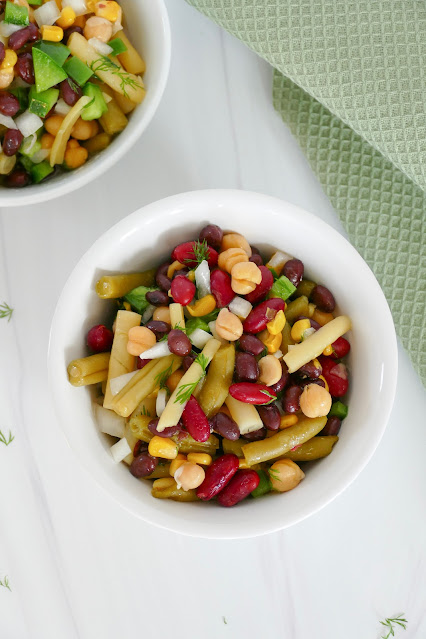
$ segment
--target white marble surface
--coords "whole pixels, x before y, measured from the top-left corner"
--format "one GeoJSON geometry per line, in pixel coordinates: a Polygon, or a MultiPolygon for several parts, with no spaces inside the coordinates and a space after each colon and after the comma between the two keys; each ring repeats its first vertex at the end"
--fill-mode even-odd
{"type": "Polygon", "coordinates": [[[424,391],[402,349],[396,402],[386,434],[372,461],[353,485],[325,510],[287,531],[243,542],[194,540],[161,531],[133,518],[99,489],[74,458],[58,426],[47,388],[46,354],[51,317],[62,286],[80,256],[104,230],[141,205],[180,191],[217,187],[245,188],[275,195],[305,207],[341,230],[336,216],[295,142],[271,105],[271,69],[262,61],[180,0],[168,0],[173,36],[173,55],[170,81],[162,104],[149,130],[117,168],[78,192],[40,206],[0,211],[0,302],[6,300],[15,310],[11,323],[0,319],[0,431],[12,431],[16,439],[7,447],[0,443],[0,579],[8,575],[11,591],[0,586],[0,639],[80,639],[171,636],[175,639],[257,639],[265,636],[292,639],[376,639],[381,636],[380,619],[403,612],[408,620],[407,631],[397,631],[396,636],[411,639],[426,638],[425,406],[424,391]],[[125,196],[118,188],[119,177],[126,183],[125,196]]]}

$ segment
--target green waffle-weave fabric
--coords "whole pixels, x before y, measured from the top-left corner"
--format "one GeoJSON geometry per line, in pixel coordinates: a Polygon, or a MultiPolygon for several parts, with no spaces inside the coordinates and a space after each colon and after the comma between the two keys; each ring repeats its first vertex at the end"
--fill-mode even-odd
{"type": "Polygon", "coordinates": [[[240,39],[275,67],[273,91],[274,105],[297,139],[346,228],[350,239],[373,270],[387,297],[399,336],[422,380],[426,384],[426,176],[426,1],[416,0],[186,0],[240,39]]]}

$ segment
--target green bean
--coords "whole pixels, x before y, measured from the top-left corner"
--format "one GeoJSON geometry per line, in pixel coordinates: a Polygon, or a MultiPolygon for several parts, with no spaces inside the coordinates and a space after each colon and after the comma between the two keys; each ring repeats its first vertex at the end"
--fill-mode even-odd
{"type": "Polygon", "coordinates": [[[155,469],[149,476],[143,477],[143,479],[155,479],[167,477],[170,477],[170,463],[159,463],[155,469]]]}
{"type": "Polygon", "coordinates": [[[242,446],[248,443],[247,439],[241,438],[237,440],[230,440],[223,438],[222,441],[222,445],[224,453],[227,454],[231,453],[236,455],[237,457],[241,458],[245,457],[242,450],[242,446]]]}
{"type": "Polygon", "coordinates": [[[134,288],[142,285],[145,286],[153,286],[155,282],[155,275],[156,269],[151,269],[141,273],[103,276],[96,284],[96,292],[101,299],[113,299],[122,297],[134,288]]]}
{"type": "Polygon", "coordinates": [[[292,295],[295,297],[306,296],[308,299],[316,285],[316,283],[312,281],[303,279],[298,286],[297,285],[296,292],[292,295]]]}
{"type": "Polygon", "coordinates": [[[288,322],[292,323],[298,315],[303,315],[308,317],[308,306],[309,302],[307,297],[304,294],[293,301],[289,303],[285,311],[285,315],[288,322]]]}
{"type": "Polygon", "coordinates": [[[282,340],[280,348],[281,352],[282,350],[283,355],[287,355],[289,345],[294,345],[294,341],[291,336],[291,326],[288,320],[284,326],[282,333],[282,340]]]}
{"type": "Polygon", "coordinates": [[[256,441],[246,444],[242,448],[245,458],[249,466],[276,458],[283,455],[296,446],[302,444],[310,439],[320,432],[325,426],[327,421],[327,417],[311,418],[303,418],[296,424],[264,440],[256,441]]]}
{"type": "Polygon", "coordinates": [[[153,497],[161,499],[171,499],[175,501],[186,502],[190,502],[198,500],[195,489],[184,491],[182,488],[178,489],[176,483],[173,485],[164,487],[157,487],[154,482],[151,493],[153,497]]]}
{"type": "Polygon", "coordinates": [[[232,343],[220,348],[214,356],[210,364],[204,385],[199,395],[198,400],[205,414],[209,418],[216,413],[223,404],[228,394],[233,375],[235,363],[235,347],[232,343]]]}
{"type": "Polygon", "coordinates": [[[279,458],[286,458],[296,462],[310,461],[325,457],[329,455],[339,438],[336,436],[322,436],[318,437],[314,437],[300,446],[300,447],[293,451],[289,451],[279,458]]]}

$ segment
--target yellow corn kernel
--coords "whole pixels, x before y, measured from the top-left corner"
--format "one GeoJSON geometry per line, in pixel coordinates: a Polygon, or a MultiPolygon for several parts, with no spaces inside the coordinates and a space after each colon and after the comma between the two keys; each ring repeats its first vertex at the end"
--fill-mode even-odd
{"type": "Polygon", "coordinates": [[[175,272],[184,268],[185,268],[185,265],[176,260],[168,267],[167,276],[171,280],[175,272]]]}
{"type": "Polygon", "coordinates": [[[131,311],[131,305],[127,302],[125,301],[123,302],[124,310],[131,311]]]}
{"type": "Polygon", "coordinates": [[[95,6],[95,15],[106,19],[113,23],[118,19],[120,12],[120,8],[117,2],[113,0],[102,0],[101,2],[97,2],[95,6]]]}
{"type": "Polygon", "coordinates": [[[273,335],[266,330],[261,332],[258,336],[263,343],[267,348],[269,354],[273,354],[278,351],[281,345],[282,339],[282,333],[276,334],[278,335],[273,335]]]}
{"type": "Polygon", "coordinates": [[[63,38],[63,29],[58,26],[53,26],[43,25],[41,28],[41,35],[43,40],[47,41],[56,42],[60,42],[63,38]]]}
{"type": "Polygon", "coordinates": [[[212,312],[216,307],[216,302],[214,296],[209,294],[198,300],[192,305],[186,307],[191,316],[197,317],[201,317],[206,315],[212,312]]]}
{"type": "Polygon", "coordinates": [[[323,326],[328,323],[334,319],[334,317],[332,313],[327,313],[322,311],[317,308],[316,307],[312,316],[312,319],[318,323],[322,326],[323,326]]]}
{"type": "Polygon", "coordinates": [[[176,471],[180,466],[186,462],[186,456],[182,454],[178,454],[176,458],[170,463],[169,471],[171,476],[174,477],[174,475],[176,471]]]}
{"type": "Polygon", "coordinates": [[[321,365],[318,359],[316,358],[312,360],[313,365],[318,369],[321,368],[321,365]]]}
{"type": "Polygon", "coordinates": [[[65,29],[73,25],[76,18],[76,15],[72,7],[68,6],[62,9],[60,18],[56,19],[56,24],[61,28],[65,29]]]}
{"type": "Polygon", "coordinates": [[[302,340],[304,332],[311,327],[310,321],[307,319],[296,321],[291,330],[291,335],[292,339],[296,342],[300,342],[302,340]]]}
{"type": "Polygon", "coordinates": [[[187,457],[188,462],[192,462],[196,464],[204,466],[208,466],[212,464],[212,458],[209,454],[203,453],[189,453],[187,457]]]}
{"type": "Polygon", "coordinates": [[[333,354],[333,349],[331,345],[329,345],[324,349],[322,354],[325,356],[329,356],[333,354]]]}
{"type": "Polygon", "coordinates": [[[184,374],[184,371],[181,369],[177,369],[179,370],[174,371],[169,377],[166,382],[167,387],[171,393],[175,390],[177,386],[184,374]]]}
{"type": "Polygon", "coordinates": [[[286,322],[286,318],[283,310],[279,310],[274,319],[267,323],[267,329],[270,334],[275,335],[282,332],[286,322]]]}
{"type": "Polygon", "coordinates": [[[155,457],[159,457],[172,460],[176,458],[178,454],[178,448],[176,443],[172,439],[156,436],[154,436],[149,443],[148,450],[149,454],[155,457]]]}
{"type": "Polygon", "coordinates": [[[17,61],[17,55],[15,51],[11,49],[6,49],[5,54],[3,61],[0,66],[0,69],[4,70],[5,69],[12,69],[15,65],[17,61]]]}
{"type": "Polygon", "coordinates": [[[292,415],[282,415],[280,421],[280,429],[284,429],[294,425],[298,422],[298,416],[296,415],[290,414],[292,415]]]}
{"type": "Polygon", "coordinates": [[[189,272],[187,276],[190,281],[193,282],[195,281],[195,270],[194,272],[193,270],[189,272]]]}
{"type": "Polygon", "coordinates": [[[176,484],[176,483],[173,477],[165,477],[157,479],[153,482],[152,487],[158,489],[163,490],[169,488],[170,488],[176,484]]]}
{"type": "Polygon", "coordinates": [[[326,389],[329,393],[329,386],[327,382],[327,381],[324,376],[320,375],[322,376],[319,376],[319,379],[323,380],[325,384],[325,391],[326,389]]]}

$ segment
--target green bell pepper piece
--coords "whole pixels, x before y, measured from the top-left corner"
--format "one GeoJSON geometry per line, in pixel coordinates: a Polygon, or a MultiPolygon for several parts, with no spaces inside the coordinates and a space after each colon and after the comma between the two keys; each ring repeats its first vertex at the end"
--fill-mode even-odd
{"type": "Polygon", "coordinates": [[[12,24],[25,27],[25,26],[29,25],[29,13],[27,7],[14,4],[8,0],[6,3],[5,13],[4,18],[4,22],[8,24],[12,24]]]}
{"type": "Polygon", "coordinates": [[[91,102],[87,105],[84,108],[81,115],[82,120],[88,121],[100,118],[107,110],[107,106],[100,87],[92,83],[87,82],[82,90],[84,95],[92,98],[91,102]]]}
{"type": "Polygon", "coordinates": [[[58,66],[62,67],[70,54],[70,49],[66,46],[64,44],[41,40],[35,43],[33,49],[36,48],[42,51],[52,59],[58,66]]]}
{"type": "Polygon", "coordinates": [[[67,78],[66,72],[48,55],[40,49],[33,47],[32,52],[36,84],[36,89],[38,93],[45,91],[55,85],[58,84],[67,78]]]}
{"type": "Polygon", "coordinates": [[[269,293],[269,298],[280,298],[286,300],[296,291],[296,287],[288,280],[288,278],[283,275],[273,282],[274,283],[269,293]]]}
{"type": "Polygon", "coordinates": [[[83,86],[89,79],[93,74],[93,73],[86,64],[82,62],[79,58],[73,56],[67,60],[63,67],[66,72],[79,86],[83,86]]]}

